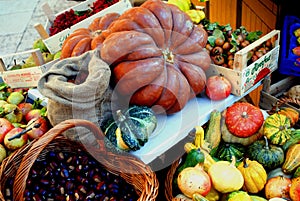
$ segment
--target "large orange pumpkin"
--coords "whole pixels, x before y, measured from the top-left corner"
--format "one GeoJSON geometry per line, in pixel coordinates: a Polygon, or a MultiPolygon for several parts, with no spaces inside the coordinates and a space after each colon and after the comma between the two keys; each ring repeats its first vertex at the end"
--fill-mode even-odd
{"type": "Polygon", "coordinates": [[[209,68],[211,61],[209,56],[204,47],[207,41],[207,32],[202,28],[193,24],[189,16],[180,10],[176,6],[164,3],[159,0],[148,0],[139,7],[134,7],[127,10],[115,21],[108,28],[106,34],[106,38],[101,48],[101,58],[111,65],[114,85],[117,92],[131,104],[144,105],[151,107],[157,105],[164,109],[168,115],[179,111],[185,106],[189,99],[202,92],[205,87],[206,81],[205,71],[209,68]]]}
{"type": "Polygon", "coordinates": [[[75,56],[78,56],[82,54],[87,51],[92,50],[100,46],[103,42],[105,38],[103,32],[104,31],[108,28],[108,26],[120,16],[118,13],[109,13],[105,15],[100,17],[95,18],[92,22],[88,27],[89,28],[80,28],[76,29],[73,33],[70,34],[64,42],[61,49],[61,54],[60,58],[62,59],[75,56]]]}

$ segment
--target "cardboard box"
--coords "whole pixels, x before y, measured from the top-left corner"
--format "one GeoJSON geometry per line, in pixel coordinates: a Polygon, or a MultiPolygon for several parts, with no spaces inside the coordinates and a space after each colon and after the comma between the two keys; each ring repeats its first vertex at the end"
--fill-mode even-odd
{"type": "Polygon", "coordinates": [[[53,60],[49,62],[45,63],[42,54],[39,49],[35,49],[27,51],[6,55],[0,57],[0,75],[2,79],[9,87],[14,88],[25,88],[36,87],[41,76],[45,72],[55,63],[60,59],[53,60]],[[30,67],[16,70],[11,70],[15,63],[20,65],[24,60],[30,56],[31,54],[37,66],[30,67]]]}
{"type": "Polygon", "coordinates": [[[207,73],[206,71],[207,76],[223,74],[232,84],[232,89],[231,93],[238,96],[243,96],[243,94],[258,82],[278,68],[278,62],[279,52],[280,44],[279,46],[280,36],[280,31],[274,30],[269,33],[246,47],[235,53],[234,62],[234,69],[227,68],[213,64],[212,63],[207,73]],[[249,52],[254,48],[259,46],[266,41],[272,37],[277,38],[275,42],[275,47],[256,61],[248,66],[247,65],[247,57],[249,52]]]}
{"type": "MultiPolygon", "coordinates": [[[[120,1],[101,11],[93,15],[74,25],[69,28],[62,31],[48,38],[43,40],[49,51],[53,54],[61,50],[62,45],[65,39],[75,30],[79,28],[87,28],[89,25],[95,18],[100,17],[108,13],[115,12],[121,14],[128,9],[132,7],[131,1],[127,0],[120,0],[120,1]]],[[[87,0],[77,5],[63,11],[55,15],[56,16],[68,10],[72,9],[75,11],[85,10],[89,8],[90,4],[91,6],[95,0],[87,0]]],[[[48,19],[45,26],[45,30],[49,33],[49,28],[51,27],[51,23],[48,19]]],[[[39,32],[42,38],[45,37],[39,32]]]]}

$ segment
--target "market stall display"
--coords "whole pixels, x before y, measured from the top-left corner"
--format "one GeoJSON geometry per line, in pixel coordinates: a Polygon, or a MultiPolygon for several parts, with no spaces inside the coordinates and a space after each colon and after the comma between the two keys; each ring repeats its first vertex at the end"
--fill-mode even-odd
{"type": "MultiPolygon", "coordinates": [[[[147,0],[138,6],[132,6],[128,0],[108,3],[92,0],[79,3],[78,5],[56,15],[49,11],[46,34],[35,42],[32,58],[46,60],[40,53],[47,50],[54,60],[46,65],[42,62],[27,66],[30,73],[39,71],[35,84],[28,84],[29,91],[38,91],[38,96],[43,96],[43,108],[48,108],[45,114],[36,119],[27,119],[30,115],[23,115],[27,122],[26,129],[18,121],[10,124],[11,134],[6,134],[0,147],[0,182],[0,200],[37,200],[41,199],[68,200],[160,200],[165,198],[169,201],[224,200],[262,200],[287,199],[295,201],[300,197],[299,190],[300,161],[299,156],[299,81],[293,76],[273,87],[283,96],[263,103],[264,107],[260,107],[244,97],[263,84],[262,101],[265,93],[269,98],[271,85],[266,85],[278,65],[282,31],[277,29],[264,34],[260,30],[249,32],[243,25],[234,30],[228,24],[223,26],[205,19],[205,9],[196,6],[188,0],[176,1],[147,0]],[[51,123],[51,127],[42,132],[42,119],[47,119],[51,123]],[[19,146],[11,148],[6,142],[19,138],[19,146]],[[76,15],[67,27],[62,27],[64,19],[76,15]],[[157,177],[163,167],[167,172],[157,177]],[[100,6],[94,13],[94,6],[100,6]],[[50,24],[59,26],[49,28],[50,24]],[[3,152],[9,149],[9,155],[3,152]],[[52,173],[57,179],[51,179],[52,173]]],[[[7,77],[17,77],[23,82],[30,83],[18,76],[30,77],[17,65],[1,74],[3,80],[13,89],[23,84],[7,77]]],[[[27,107],[16,104],[14,115],[18,119],[17,110],[27,107]]],[[[8,121],[13,115],[1,113],[8,121]]],[[[296,46],[291,53],[298,55],[296,46]]],[[[292,33],[297,37],[297,29],[292,33]]],[[[12,98],[6,97],[10,103],[12,98]]],[[[3,113],[7,107],[2,107],[3,113]]]]}

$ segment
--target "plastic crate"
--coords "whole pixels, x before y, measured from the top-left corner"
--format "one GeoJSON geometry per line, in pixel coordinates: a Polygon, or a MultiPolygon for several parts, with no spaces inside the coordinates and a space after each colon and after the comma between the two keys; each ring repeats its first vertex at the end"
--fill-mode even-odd
{"type": "Polygon", "coordinates": [[[300,27],[300,19],[294,16],[285,16],[283,28],[282,33],[282,43],[280,51],[279,67],[278,69],[281,74],[292,76],[300,76],[300,65],[298,66],[294,64],[297,63],[296,59],[300,57],[295,55],[292,53],[292,49],[298,45],[297,43],[297,39],[293,33],[293,31],[300,27]]]}

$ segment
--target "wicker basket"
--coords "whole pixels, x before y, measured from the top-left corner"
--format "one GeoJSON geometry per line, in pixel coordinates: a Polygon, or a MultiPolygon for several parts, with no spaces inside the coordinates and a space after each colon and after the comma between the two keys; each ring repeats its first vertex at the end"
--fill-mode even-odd
{"type": "MultiPolygon", "coordinates": [[[[165,196],[167,201],[172,201],[172,200],[174,197],[173,193],[174,193],[173,185],[173,181],[175,173],[181,162],[181,159],[183,158],[181,158],[173,162],[168,171],[167,176],[165,180],[165,196]]],[[[177,199],[177,201],[179,200],[181,199],[177,199]]]]}
{"type": "Polygon", "coordinates": [[[36,160],[37,159],[42,160],[43,155],[50,150],[68,150],[77,146],[81,147],[84,150],[86,150],[83,145],[74,142],[60,135],[65,131],[76,126],[84,127],[90,130],[96,137],[100,148],[94,150],[92,156],[98,160],[110,172],[121,177],[130,184],[134,186],[139,197],[138,201],[153,201],[156,199],[158,192],[158,181],[155,174],[151,169],[151,168],[135,157],[134,157],[129,154],[116,154],[104,148],[104,135],[98,127],[89,121],[76,119],[65,120],[49,130],[49,131],[40,138],[29,143],[14,152],[3,161],[0,167],[0,201],[5,200],[3,192],[5,191],[5,184],[8,178],[14,177],[13,192],[14,200],[23,200],[23,196],[26,186],[26,182],[31,168],[36,160]],[[122,170],[126,170],[126,172],[122,172],[122,170]]]}

